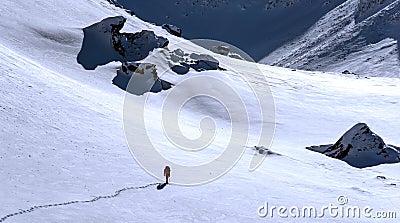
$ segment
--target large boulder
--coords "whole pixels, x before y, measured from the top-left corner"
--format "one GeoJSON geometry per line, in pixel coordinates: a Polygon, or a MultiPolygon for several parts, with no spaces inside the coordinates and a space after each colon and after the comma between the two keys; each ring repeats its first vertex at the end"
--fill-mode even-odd
{"type": "Polygon", "coordinates": [[[167,30],[170,34],[180,37],[182,36],[182,31],[179,27],[169,24],[163,24],[162,27],[163,29],[167,30]]]}
{"type": "Polygon", "coordinates": [[[105,18],[101,21],[83,29],[84,37],[82,47],[77,57],[77,60],[85,69],[92,70],[99,66],[106,64],[113,61],[128,62],[138,61],[147,57],[151,51],[157,48],[161,48],[167,46],[169,42],[167,38],[155,35],[153,31],[143,30],[136,33],[120,33],[127,19],[121,16],[105,18]]]}
{"type": "Polygon", "coordinates": [[[387,163],[395,163],[400,162],[400,148],[390,145],[385,144],[382,138],[373,132],[371,130],[365,123],[358,123],[349,130],[334,144],[307,147],[307,149],[321,153],[333,158],[342,160],[355,167],[362,168],[387,163]]]}
{"type": "Polygon", "coordinates": [[[150,63],[124,62],[121,67],[121,69],[117,71],[117,76],[112,80],[113,84],[126,91],[129,93],[136,95],[142,95],[148,92],[158,93],[164,90],[169,90],[172,86],[172,84],[166,81],[161,79],[158,75],[158,73],[155,65],[150,63]]]}

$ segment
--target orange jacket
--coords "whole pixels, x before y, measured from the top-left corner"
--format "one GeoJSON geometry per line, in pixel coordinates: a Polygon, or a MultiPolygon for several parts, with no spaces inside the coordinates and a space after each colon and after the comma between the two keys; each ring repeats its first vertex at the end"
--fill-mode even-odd
{"type": "Polygon", "coordinates": [[[170,167],[168,166],[166,166],[164,170],[164,176],[165,176],[169,177],[170,175],[170,167]]]}

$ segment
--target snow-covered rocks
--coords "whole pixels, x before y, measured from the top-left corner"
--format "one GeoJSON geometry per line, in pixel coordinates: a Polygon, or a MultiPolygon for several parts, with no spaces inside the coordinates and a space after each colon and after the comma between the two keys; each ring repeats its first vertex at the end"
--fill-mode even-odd
{"type": "Polygon", "coordinates": [[[333,158],[342,160],[355,167],[362,168],[387,163],[395,163],[400,162],[400,148],[390,145],[385,144],[382,138],[374,133],[365,123],[358,123],[345,133],[335,144],[307,147],[307,149],[321,153],[333,158]]]}
{"type": "Polygon", "coordinates": [[[117,76],[112,80],[113,84],[126,91],[132,94],[139,95],[149,92],[157,93],[171,88],[172,84],[166,81],[159,78],[155,64],[146,63],[124,62],[121,67],[121,69],[117,71],[117,76]],[[132,80],[131,84],[129,82],[132,80]]]}
{"type": "Polygon", "coordinates": [[[107,18],[84,29],[84,38],[81,50],[78,55],[77,60],[85,69],[94,69],[98,66],[106,64],[113,61],[119,61],[123,62],[127,61],[132,62],[141,60],[147,57],[152,50],[159,48],[166,47],[169,43],[168,39],[155,35],[153,31],[143,30],[141,32],[133,33],[121,33],[120,31],[123,27],[127,19],[121,16],[107,18]]]}
{"type": "Polygon", "coordinates": [[[181,37],[182,33],[182,31],[179,27],[169,24],[163,24],[161,27],[166,30],[171,34],[176,36],[181,37]]]}
{"type": "Polygon", "coordinates": [[[194,53],[190,55],[190,57],[193,61],[190,65],[190,67],[197,71],[213,70],[217,70],[219,68],[219,64],[218,60],[217,60],[211,56],[203,54],[196,54],[194,53]]]}
{"type": "Polygon", "coordinates": [[[178,49],[171,52],[170,53],[170,62],[169,60],[171,70],[177,74],[182,75],[183,75],[189,72],[190,68],[194,69],[194,70],[199,72],[209,70],[216,70],[221,69],[219,66],[219,61],[213,57],[209,55],[203,54],[199,54],[193,53],[189,54],[180,49],[178,49]]]}
{"type": "Polygon", "coordinates": [[[245,59],[238,54],[231,51],[231,47],[229,46],[223,45],[219,45],[211,48],[209,49],[213,52],[222,55],[237,59],[243,60],[245,59]]]}
{"type": "Polygon", "coordinates": [[[280,154],[273,152],[268,148],[267,148],[263,146],[254,146],[254,150],[259,154],[264,155],[280,155],[280,154]]]}
{"type": "MultiPolygon", "coordinates": [[[[117,72],[117,76],[113,80],[113,84],[124,90],[137,95],[141,95],[147,92],[152,92],[156,93],[171,88],[172,84],[166,81],[162,80],[158,74],[157,68],[155,64],[149,63],[135,63],[138,61],[146,59],[152,51],[158,48],[166,48],[162,53],[166,54],[168,59],[164,63],[174,72],[179,75],[187,74],[191,68],[196,71],[216,70],[220,69],[218,60],[209,55],[193,53],[189,54],[179,49],[170,52],[167,48],[169,43],[168,39],[157,35],[152,31],[144,30],[134,33],[120,33],[127,19],[121,16],[107,18],[84,29],[84,38],[81,50],[78,55],[77,60],[85,69],[91,70],[113,61],[118,61],[123,63],[121,67],[117,72]],[[130,80],[137,81],[131,86],[135,86],[135,90],[128,90],[128,85],[130,80]]],[[[172,32],[180,32],[180,28],[168,25],[162,26],[172,32]]]]}
{"type": "Polygon", "coordinates": [[[157,35],[152,31],[145,30],[135,33],[120,33],[127,19],[121,16],[107,18],[84,29],[84,38],[81,50],[78,55],[77,60],[84,68],[90,70],[113,61],[118,61],[122,62],[121,69],[117,70],[117,75],[112,81],[116,86],[133,94],[137,95],[141,95],[147,92],[153,92],[157,93],[163,90],[169,89],[172,85],[170,83],[160,79],[157,73],[157,69],[155,65],[150,63],[139,63],[135,62],[145,59],[153,49],[166,47],[169,43],[168,39],[157,35]],[[135,87],[128,88],[129,81],[136,82],[131,85],[135,87]]]}

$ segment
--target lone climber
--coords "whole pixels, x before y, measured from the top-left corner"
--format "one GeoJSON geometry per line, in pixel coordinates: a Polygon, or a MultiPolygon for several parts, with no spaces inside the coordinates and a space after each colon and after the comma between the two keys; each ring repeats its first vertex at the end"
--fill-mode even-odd
{"type": "Polygon", "coordinates": [[[164,175],[166,178],[166,184],[168,184],[168,180],[170,176],[170,167],[168,166],[166,166],[164,170],[164,175]]]}

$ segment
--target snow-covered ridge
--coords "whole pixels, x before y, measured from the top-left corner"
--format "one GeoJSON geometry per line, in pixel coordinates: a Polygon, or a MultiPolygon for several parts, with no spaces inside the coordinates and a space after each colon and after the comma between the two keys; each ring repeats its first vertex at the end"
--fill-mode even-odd
{"type": "Polygon", "coordinates": [[[362,75],[373,76],[400,77],[399,47],[398,42],[400,38],[400,15],[399,17],[400,3],[398,0],[392,1],[377,1],[373,0],[363,1],[348,0],[327,14],[322,18],[301,37],[270,54],[259,62],[268,64],[312,70],[319,70],[340,72],[347,70],[362,75]]]}

